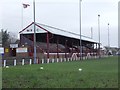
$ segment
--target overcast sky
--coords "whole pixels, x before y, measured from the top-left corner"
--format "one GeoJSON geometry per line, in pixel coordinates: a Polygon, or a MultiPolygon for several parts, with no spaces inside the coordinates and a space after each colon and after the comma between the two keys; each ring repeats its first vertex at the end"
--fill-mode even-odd
{"type": "MultiPolygon", "coordinates": [[[[90,37],[91,37],[91,26],[93,29],[93,39],[98,41],[98,14],[100,14],[100,22],[101,42],[103,46],[109,45],[108,44],[108,23],[110,24],[110,28],[109,26],[110,32],[110,45],[113,46],[118,46],[118,1],[120,0],[82,0],[82,14],[81,12],[82,18],[82,24],[81,22],[82,28],[82,35],[84,35],[90,37]]],[[[49,25],[52,26],[79,34],[79,0],[36,0],[36,22],[49,25]]],[[[7,29],[9,32],[14,33],[18,36],[18,32],[22,30],[22,15],[23,17],[23,27],[25,27],[33,21],[33,5],[32,0],[0,0],[0,28],[7,29]],[[31,6],[23,10],[22,3],[23,3],[31,4],[29,5],[31,6]]]]}

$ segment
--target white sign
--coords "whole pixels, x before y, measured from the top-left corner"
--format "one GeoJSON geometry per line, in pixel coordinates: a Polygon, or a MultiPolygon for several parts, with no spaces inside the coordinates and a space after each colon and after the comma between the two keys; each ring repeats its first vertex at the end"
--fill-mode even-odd
{"type": "Polygon", "coordinates": [[[18,48],[18,44],[10,44],[10,48],[18,48]]]}
{"type": "Polygon", "coordinates": [[[4,48],[0,47],[0,54],[3,54],[4,52],[4,48]]]}
{"type": "Polygon", "coordinates": [[[26,53],[27,52],[27,48],[17,48],[16,51],[18,53],[26,53]]]}

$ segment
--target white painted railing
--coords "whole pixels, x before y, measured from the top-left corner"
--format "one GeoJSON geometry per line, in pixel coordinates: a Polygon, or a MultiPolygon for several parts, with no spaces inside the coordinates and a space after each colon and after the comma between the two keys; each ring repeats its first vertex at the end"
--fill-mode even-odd
{"type": "MultiPolygon", "coordinates": [[[[67,62],[79,60],[78,61],[80,60],[80,57],[76,57],[76,54],[75,57],[65,58],[59,58],[53,59],[55,58],[51,59],[47,59],[47,62],[46,59],[37,59],[37,63],[40,62],[38,63],[42,64],[49,63],[47,64],[52,63],[58,62],[56,63],[61,62],[67,62]]],[[[90,55],[82,57],[83,60],[90,59],[96,59],[100,57],[98,56],[88,56],[90,55]]],[[[9,67],[9,63],[7,63],[7,60],[3,60],[3,67],[6,67],[8,65],[9,67]],[[6,64],[7,64],[7,65],[6,66],[6,64]]],[[[15,60],[17,59],[13,60],[13,66],[20,65],[20,63],[17,64],[17,60],[15,60]]],[[[29,62],[26,64],[32,65],[32,59],[27,60],[29,62]]],[[[25,61],[27,61],[24,59],[22,59],[22,61],[21,65],[25,65],[25,61]]],[[[104,57],[108,57],[106,56],[101,56],[104,57]]]]}

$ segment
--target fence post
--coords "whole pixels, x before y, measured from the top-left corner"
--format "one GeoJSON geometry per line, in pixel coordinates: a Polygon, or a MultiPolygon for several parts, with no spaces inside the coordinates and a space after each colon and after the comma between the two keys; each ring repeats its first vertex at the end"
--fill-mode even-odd
{"type": "Polygon", "coordinates": [[[76,60],[74,56],[73,58],[74,62],[76,60]]]}
{"type": "Polygon", "coordinates": [[[38,63],[38,58],[36,59],[37,61],[37,65],[38,63]]]}
{"type": "Polygon", "coordinates": [[[22,65],[24,65],[24,59],[22,59],[22,65]]]}
{"type": "Polygon", "coordinates": [[[70,60],[69,57],[68,59],[67,57],[69,63],[70,60]]]}
{"type": "Polygon", "coordinates": [[[29,62],[30,66],[32,63],[32,59],[30,59],[30,64],[29,62]]]}
{"type": "Polygon", "coordinates": [[[49,57],[47,60],[47,63],[49,63],[49,57]]]}
{"type": "Polygon", "coordinates": [[[96,60],[96,56],[95,54],[95,58],[96,60]]]}
{"type": "Polygon", "coordinates": [[[6,67],[6,60],[4,60],[4,67],[6,67]]]}
{"type": "Polygon", "coordinates": [[[62,63],[62,59],[61,57],[61,61],[62,63]]]}
{"type": "Polygon", "coordinates": [[[57,63],[59,61],[58,57],[57,59],[57,63]]]}
{"type": "Polygon", "coordinates": [[[52,60],[52,63],[54,63],[54,57],[52,60]]]}
{"type": "Polygon", "coordinates": [[[64,58],[65,63],[66,62],[66,58],[64,58]]]}
{"type": "Polygon", "coordinates": [[[14,61],[14,66],[16,66],[16,58],[14,61]]]}
{"type": "Polygon", "coordinates": [[[85,57],[83,57],[83,60],[85,60],[85,57]]]}
{"type": "Polygon", "coordinates": [[[44,59],[42,59],[42,65],[44,63],[44,59]]]}

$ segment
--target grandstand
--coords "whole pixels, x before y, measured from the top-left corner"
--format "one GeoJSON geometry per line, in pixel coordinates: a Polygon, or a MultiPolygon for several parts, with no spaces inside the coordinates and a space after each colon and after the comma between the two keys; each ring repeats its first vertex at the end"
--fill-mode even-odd
{"type": "MultiPolygon", "coordinates": [[[[74,53],[78,56],[76,57],[80,57],[80,35],[72,32],[66,31],[61,29],[46,25],[38,23],[35,23],[36,27],[36,41],[37,53],[37,57],[42,58],[54,58],[52,57],[61,58],[70,58],[73,54],[74,53]]],[[[33,22],[21,31],[19,32],[20,34],[20,46],[24,46],[23,45],[28,47],[28,50],[29,56],[33,57],[34,50],[33,49],[34,41],[33,36],[34,38],[34,22],[33,22]]],[[[98,54],[98,43],[92,39],[88,37],[82,35],[82,56],[87,56],[88,53],[90,53],[90,55],[95,56],[98,54]]]]}

